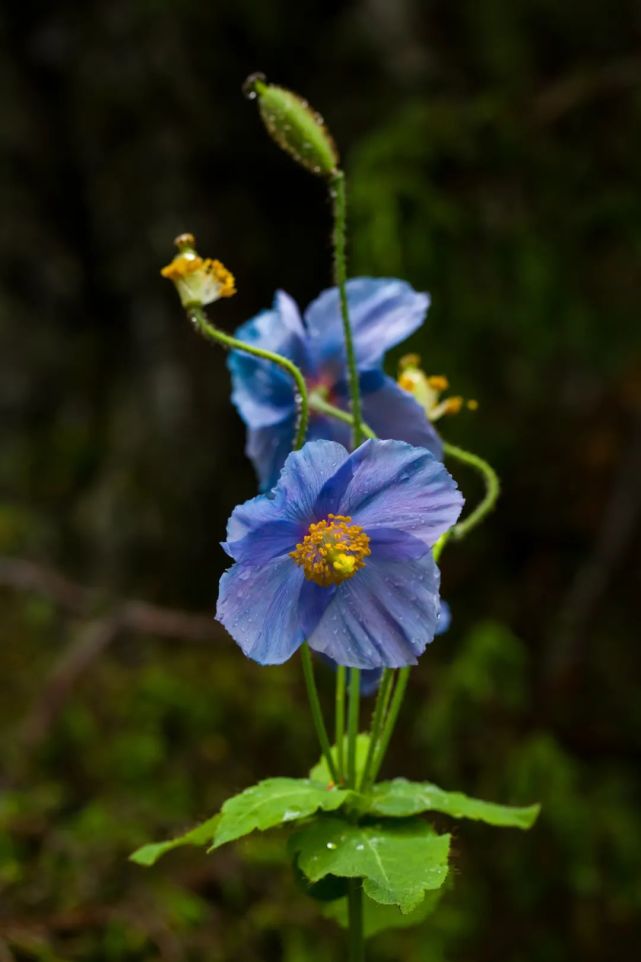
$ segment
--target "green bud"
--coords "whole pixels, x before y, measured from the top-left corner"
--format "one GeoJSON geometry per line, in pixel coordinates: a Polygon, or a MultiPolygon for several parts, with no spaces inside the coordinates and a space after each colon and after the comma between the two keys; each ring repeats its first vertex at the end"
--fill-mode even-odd
{"type": "Polygon", "coordinates": [[[327,177],[334,175],[338,169],[339,159],[336,147],[322,117],[301,97],[289,90],[266,82],[263,74],[252,74],[243,85],[243,91],[248,98],[257,101],[262,119],[269,134],[281,148],[291,155],[298,163],[313,173],[327,177]]]}

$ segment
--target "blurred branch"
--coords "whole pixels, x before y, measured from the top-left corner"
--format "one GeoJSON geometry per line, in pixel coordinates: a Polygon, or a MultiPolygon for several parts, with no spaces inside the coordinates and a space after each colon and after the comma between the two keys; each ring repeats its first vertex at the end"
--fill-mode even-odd
{"type": "Polygon", "coordinates": [[[598,69],[582,69],[563,77],[542,90],[535,100],[533,106],[535,119],[541,124],[553,123],[569,112],[596,98],[608,95],[622,89],[631,88],[641,84],[641,61],[636,57],[604,64],[598,69]]]}
{"type": "Polygon", "coordinates": [[[0,587],[39,594],[73,615],[83,619],[72,640],[56,661],[21,727],[20,738],[24,747],[33,748],[43,740],[78,682],[110,645],[123,633],[133,633],[200,643],[223,639],[224,631],[214,620],[212,615],[198,614],[156,606],[140,600],[114,600],[106,605],[103,593],[75,582],[53,569],[24,559],[0,557],[0,587]],[[96,610],[102,598],[102,614],[96,610]]]}

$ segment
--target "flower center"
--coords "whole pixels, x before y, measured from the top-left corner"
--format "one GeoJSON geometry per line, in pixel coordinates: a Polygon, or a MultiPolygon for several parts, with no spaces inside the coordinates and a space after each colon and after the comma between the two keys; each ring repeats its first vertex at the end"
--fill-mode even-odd
{"type": "Polygon", "coordinates": [[[303,568],[305,578],[323,587],[339,584],[350,578],[366,564],[363,559],[371,554],[370,539],[359,525],[352,523],[351,517],[339,515],[329,514],[327,519],[311,524],[303,540],[290,555],[298,565],[303,568]]]}

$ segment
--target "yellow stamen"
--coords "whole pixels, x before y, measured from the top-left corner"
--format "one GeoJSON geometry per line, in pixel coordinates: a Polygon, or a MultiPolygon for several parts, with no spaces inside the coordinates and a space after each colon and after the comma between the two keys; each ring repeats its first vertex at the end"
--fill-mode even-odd
{"type": "Polygon", "coordinates": [[[327,519],[311,524],[303,540],[290,555],[297,564],[303,568],[305,578],[323,587],[339,584],[350,578],[365,565],[364,559],[371,554],[368,536],[359,525],[353,523],[351,517],[347,516],[328,514],[327,519]]]}
{"type": "Polygon", "coordinates": [[[236,293],[234,275],[218,260],[202,258],[194,248],[195,238],[190,234],[181,234],[175,241],[179,251],[172,261],[161,270],[161,275],[174,282],[184,307],[193,304],[205,305],[223,297],[230,297],[236,293]]]}
{"type": "Polygon", "coordinates": [[[463,398],[458,396],[441,399],[441,394],[449,388],[449,382],[446,376],[440,375],[428,375],[420,368],[420,357],[411,354],[403,357],[399,364],[399,372],[398,383],[401,388],[412,395],[425,412],[427,418],[433,422],[445,415],[455,414],[461,411],[464,405],[471,411],[477,410],[479,404],[474,400],[465,402],[463,398]]]}

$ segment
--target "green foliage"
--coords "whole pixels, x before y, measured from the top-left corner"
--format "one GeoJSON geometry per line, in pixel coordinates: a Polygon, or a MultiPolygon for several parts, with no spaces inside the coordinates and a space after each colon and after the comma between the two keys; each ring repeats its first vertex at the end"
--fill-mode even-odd
{"type": "Polygon", "coordinates": [[[187,845],[196,846],[205,846],[212,842],[216,827],[220,819],[220,815],[216,815],[182,835],[168,841],[156,843],[150,843],[141,847],[130,856],[131,860],[139,865],[148,867],[154,865],[159,858],[173,849],[187,845]]]}
{"type": "Polygon", "coordinates": [[[324,785],[307,779],[275,778],[267,779],[225,802],[222,808],[220,820],[216,827],[212,849],[251,833],[255,830],[264,830],[308,817],[317,811],[333,811],[341,806],[349,796],[349,792],[336,788],[329,789],[324,785]]]}
{"type": "MultiPolygon", "coordinates": [[[[366,762],[369,746],[370,739],[368,733],[359,733],[357,737],[355,766],[357,779],[357,782],[360,781],[366,762]]],[[[331,782],[331,777],[325,760],[322,755],[318,762],[310,771],[310,778],[326,785],[331,782]]],[[[331,749],[332,755],[335,761],[337,760],[337,748],[335,744],[331,749]]],[[[347,736],[345,736],[344,746],[344,753],[346,758],[347,748],[347,736]]]]}
{"type": "Polygon", "coordinates": [[[482,821],[493,826],[529,829],[535,822],[540,810],[539,804],[526,807],[513,807],[491,803],[469,797],[462,793],[445,791],[430,783],[415,783],[402,778],[397,778],[391,781],[379,783],[373,789],[369,810],[371,814],[390,817],[402,817],[415,815],[429,811],[441,812],[456,818],[465,818],[482,821]]]}
{"type": "Polygon", "coordinates": [[[420,820],[359,825],[337,817],[330,817],[316,820],[292,836],[289,849],[297,856],[297,864],[313,883],[328,875],[351,878],[363,878],[363,892],[374,901],[386,905],[397,905],[403,913],[408,914],[421,903],[425,892],[441,888],[448,871],[449,835],[437,835],[432,828],[420,820]]]}

